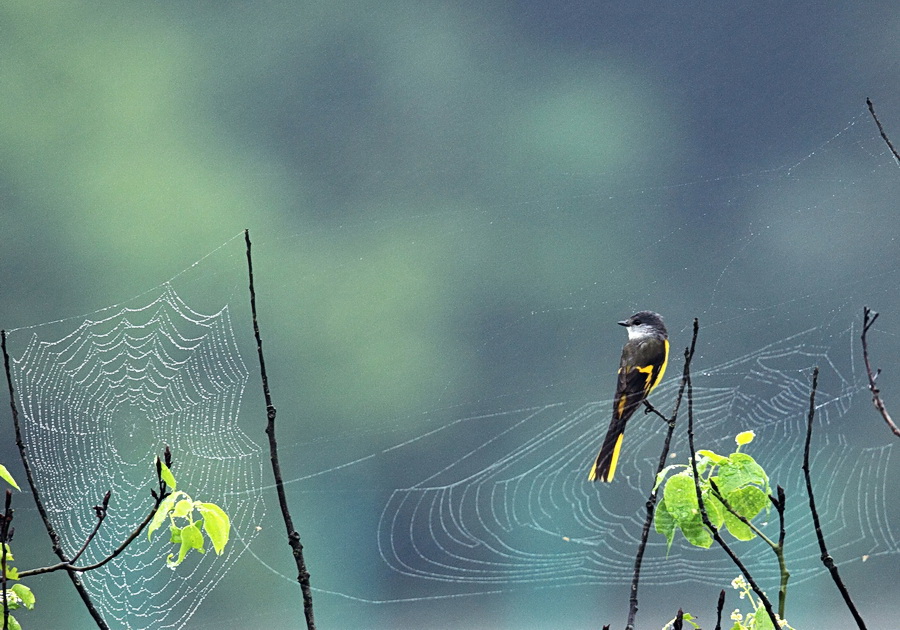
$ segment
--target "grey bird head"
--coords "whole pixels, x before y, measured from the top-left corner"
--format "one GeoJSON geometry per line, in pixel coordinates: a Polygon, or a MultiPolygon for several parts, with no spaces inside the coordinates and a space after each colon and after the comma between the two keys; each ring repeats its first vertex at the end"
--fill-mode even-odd
{"type": "Polygon", "coordinates": [[[659,314],[651,311],[639,311],[626,320],[618,322],[619,325],[625,326],[628,330],[629,339],[637,339],[647,337],[655,337],[663,339],[667,339],[667,331],[662,318],[659,314]]]}

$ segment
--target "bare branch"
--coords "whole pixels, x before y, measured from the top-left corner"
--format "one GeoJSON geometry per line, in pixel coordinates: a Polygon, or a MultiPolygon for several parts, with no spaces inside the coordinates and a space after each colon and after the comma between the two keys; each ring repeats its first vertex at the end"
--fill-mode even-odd
{"type": "Polygon", "coordinates": [[[267,413],[267,425],[265,431],[268,437],[270,448],[270,457],[280,506],[287,531],[288,543],[292,550],[298,571],[298,580],[302,592],[306,622],[308,630],[315,630],[310,579],[303,554],[303,548],[299,534],[294,527],[288,505],[282,475],[281,475],[275,428],[276,410],[273,404],[269,388],[257,316],[256,301],[253,273],[249,230],[245,230],[246,253],[249,279],[250,302],[253,326],[257,346],[261,378],[267,413]]]}
{"type": "Polygon", "coordinates": [[[815,412],[815,398],[819,370],[817,366],[813,372],[808,416],[807,421],[807,431],[804,450],[803,469],[815,531],[821,552],[821,560],[830,573],[835,583],[860,630],[866,630],[865,624],[854,604],[846,587],[839,576],[838,569],[828,552],[820,524],[819,516],[816,508],[811,481],[809,459],[812,429],[815,412]]]}
{"type": "Polygon", "coordinates": [[[896,161],[900,164],[900,156],[885,132],[882,125],[875,112],[873,103],[869,97],[866,101],[869,111],[875,122],[881,136],[891,151],[896,161]]]}
{"type": "Polygon", "coordinates": [[[879,314],[866,306],[864,309],[864,317],[861,338],[864,362],[869,382],[869,388],[872,393],[874,406],[881,415],[895,436],[900,437],[900,428],[895,424],[887,410],[880,396],[880,391],[877,386],[876,381],[881,371],[872,369],[869,357],[867,336],[870,329],[874,324],[877,319],[879,314]]]}

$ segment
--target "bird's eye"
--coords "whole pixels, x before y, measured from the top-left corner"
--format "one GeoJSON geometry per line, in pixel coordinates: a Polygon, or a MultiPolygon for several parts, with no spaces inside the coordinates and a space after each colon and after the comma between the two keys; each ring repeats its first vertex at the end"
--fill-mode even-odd
{"type": "Polygon", "coordinates": [[[632,325],[641,325],[641,323],[640,319],[633,319],[632,321],[632,325]]]}

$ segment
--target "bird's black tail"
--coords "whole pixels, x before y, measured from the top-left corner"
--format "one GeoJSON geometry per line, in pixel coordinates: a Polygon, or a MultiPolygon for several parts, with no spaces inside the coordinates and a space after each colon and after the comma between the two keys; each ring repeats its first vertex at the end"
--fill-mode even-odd
{"type": "Polygon", "coordinates": [[[611,482],[615,473],[624,434],[625,425],[627,418],[618,420],[614,417],[611,422],[607,433],[595,462],[589,474],[589,481],[598,481],[611,482]]]}

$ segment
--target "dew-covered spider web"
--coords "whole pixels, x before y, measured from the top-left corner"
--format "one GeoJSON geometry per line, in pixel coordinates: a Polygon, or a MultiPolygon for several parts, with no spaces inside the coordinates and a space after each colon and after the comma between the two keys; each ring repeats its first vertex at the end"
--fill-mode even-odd
{"type": "MultiPolygon", "coordinates": [[[[787,492],[787,560],[796,586],[825,580],[800,469],[813,367],[821,369],[811,456],[816,497],[832,555],[865,579],[896,578],[900,536],[893,438],[871,406],[858,340],[864,304],[883,313],[870,337],[884,392],[900,392],[900,266],[896,212],[900,170],[863,112],[804,153],[747,173],[719,173],[693,180],[649,183],[631,174],[559,174],[552,189],[482,205],[437,206],[425,212],[400,207],[255,237],[272,392],[279,410],[282,468],[311,571],[319,618],[332,627],[444,627],[461,601],[474,602],[486,627],[512,627],[538,618],[542,628],[564,613],[575,628],[596,620],[596,609],[622,611],[665,430],[663,421],[639,412],[629,423],[614,484],[590,484],[586,477],[609,420],[623,330],[614,323],[643,308],[660,311],[668,324],[673,349],[666,378],[650,400],[663,415],[671,412],[694,316],[701,324],[692,368],[697,447],[731,453],[736,433],[753,429],[757,439],[745,448],[787,492]]],[[[260,466],[261,416],[247,423],[242,400],[252,348],[241,243],[236,239],[153,291],[84,317],[12,330],[14,374],[38,483],[67,549],[77,548],[93,523],[90,507],[108,486],[121,505],[103,539],[117,540],[141,511],[152,476],[149,454],[172,445],[179,483],[221,500],[236,528],[235,545],[224,559],[208,554],[187,571],[170,572],[159,559],[162,542],[130,551],[104,571],[82,576],[104,613],[130,628],[183,627],[237,558],[272,598],[245,622],[277,624],[297,607],[295,575],[277,531],[278,518],[260,504],[272,492],[260,466]],[[258,548],[257,527],[280,547],[258,548]]],[[[681,586],[680,596],[711,602],[738,572],[722,552],[672,544],[652,530],[641,573],[642,602],[681,586]]],[[[777,590],[777,562],[761,541],[738,544],[737,551],[770,592],[777,590]]],[[[686,410],[683,404],[668,464],[687,464],[686,410]]],[[[777,538],[775,511],[764,518],[764,531],[777,538]]]]}
{"type": "MultiPolygon", "coordinates": [[[[832,554],[860,574],[896,573],[900,548],[894,439],[870,403],[859,339],[864,304],[887,313],[872,332],[884,387],[900,387],[900,365],[895,361],[900,317],[897,208],[880,200],[898,198],[900,170],[865,115],[859,115],[806,154],[765,170],[647,188],[615,184],[584,199],[553,190],[545,199],[478,210],[478,219],[459,236],[448,227],[450,212],[415,219],[438,237],[410,236],[402,245],[413,258],[442,238],[472,272],[468,293],[483,311],[457,325],[455,340],[475,357],[489,388],[452,374],[443,389],[436,382],[433,406],[297,445],[305,460],[293,490],[310,501],[326,496],[353,520],[336,521],[326,537],[331,551],[353,540],[344,562],[365,567],[357,574],[329,573],[315,584],[337,608],[408,604],[411,619],[434,610],[451,611],[460,596],[496,597],[523,607],[514,619],[552,619],[556,598],[561,614],[573,614],[572,589],[595,605],[592,595],[601,592],[623,609],[666,427],[656,416],[638,413],[630,422],[614,484],[591,484],[585,479],[609,421],[619,350],[626,336],[615,322],[644,307],[663,312],[669,327],[673,353],[665,381],[651,398],[661,413],[671,413],[694,315],[700,319],[700,337],[693,375],[697,447],[730,454],[737,432],[753,429],[757,439],[746,449],[787,493],[787,559],[793,586],[828,584],[810,516],[801,468],[813,367],[821,368],[811,462],[820,513],[832,554]],[[598,265],[591,281],[545,282],[541,265],[565,267],[582,254],[578,231],[627,235],[642,247],[640,255],[598,265]],[[499,297],[494,295],[516,265],[527,266],[534,279],[499,297]],[[501,250],[483,254],[476,242],[495,243],[501,250]]],[[[641,573],[644,597],[682,585],[685,593],[719,593],[739,572],[721,550],[696,550],[679,537],[668,551],[664,537],[652,530],[641,573]]],[[[737,545],[742,558],[771,593],[777,591],[778,565],[770,549],[758,540],[737,545]]],[[[683,405],[668,464],[687,464],[686,409],[683,405]]],[[[779,536],[775,510],[760,518],[770,538],[779,536]]],[[[353,273],[343,268],[315,271],[316,282],[353,273]]],[[[431,298],[429,288],[414,286],[403,296],[431,298]]],[[[365,229],[377,233],[387,226],[375,221],[365,229]]],[[[451,317],[467,309],[454,301],[451,317]]]]}
{"type": "Polygon", "coordinates": [[[239,352],[229,303],[221,302],[216,310],[197,310],[183,300],[175,286],[191,283],[191,270],[129,301],[84,316],[10,331],[11,366],[27,453],[47,514],[69,559],[73,557],[97,522],[90,506],[99,504],[106,489],[112,490],[109,513],[97,536],[74,564],[85,567],[102,559],[130,534],[152,507],[150,490],[156,487],[154,459],[167,445],[174,454],[173,470],[180,487],[196,500],[215,502],[229,514],[239,545],[230,545],[224,554],[193,555],[177,571],[166,568],[166,553],[177,553],[165,527],[149,544],[145,534],[104,567],[80,574],[101,615],[115,628],[181,628],[244,552],[265,512],[258,492],[236,499],[234,493],[262,486],[262,460],[259,446],[238,421],[249,371],[239,352]]]}

